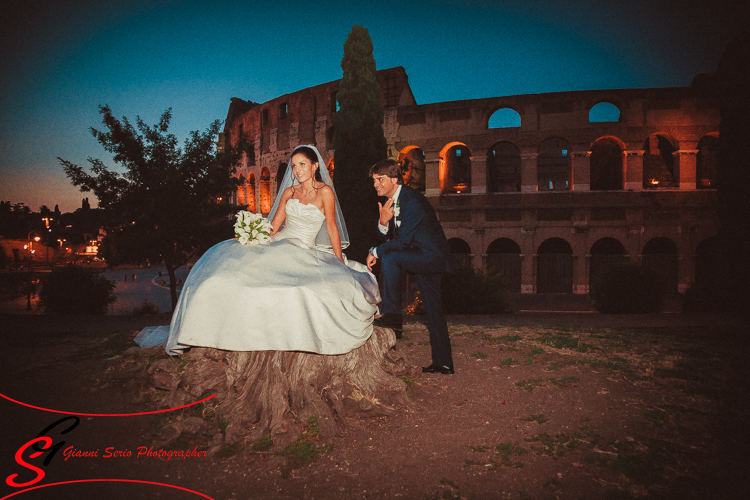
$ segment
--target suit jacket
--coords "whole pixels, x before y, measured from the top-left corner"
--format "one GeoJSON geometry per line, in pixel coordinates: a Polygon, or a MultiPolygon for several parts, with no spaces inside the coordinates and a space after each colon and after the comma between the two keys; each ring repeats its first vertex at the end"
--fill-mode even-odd
{"type": "Polygon", "coordinates": [[[412,247],[416,247],[422,250],[426,257],[433,257],[437,263],[434,272],[451,272],[451,267],[450,263],[451,259],[449,247],[441,225],[431,204],[422,193],[403,184],[398,198],[399,208],[399,215],[389,220],[389,232],[385,235],[377,230],[380,240],[385,241],[376,247],[377,254],[380,258],[388,253],[406,250],[412,247]],[[395,226],[394,222],[397,218],[400,226],[395,226]]]}

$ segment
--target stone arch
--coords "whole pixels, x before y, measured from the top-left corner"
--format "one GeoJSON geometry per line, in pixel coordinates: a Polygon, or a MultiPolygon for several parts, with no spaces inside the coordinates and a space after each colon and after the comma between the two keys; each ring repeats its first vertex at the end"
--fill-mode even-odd
{"type": "Polygon", "coordinates": [[[697,188],[702,189],[716,188],[718,156],[718,148],[719,142],[718,133],[710,133],[701,138],[698,144],[698,152],[696,160],[696,180],[697,188]]]}
{"type": "Polygon", "coordinates": [[[664,237],[657,237],[648,241],[644,246],[642,252],[642,264],[656,273],[660,278],[667,292],[673,293],[678,291],[678,249],[676,244],[670,238],[664,237]]]}
{"type": "Polygon", "coordinates": [[[674,166],[674,158],[673,153],[677,150],[675,141],[665,134],[661,133],[653,133],[643,142],[643,187],[648,189],[677,186],[677,178],[674,166]]]}
{"type": "Polygon", "coordinates": [[[519,246],[514,240],[507,238],[498,238],[490,243],[487,249],[487,271],[502,274],[505,278],[508,291],[514,293],[521,293],[521,251],[519,246]]]}
{"type": "Polygon", "coordinates": [[[520,192],[521,188],[521,158],[520,149],[513,143],[506,141],[501,141],[493,145],[487,152],[487,172],[488,192],[520,192]]]}
{"type": "Polygon", "coordinates": [[[278,194],[280,188],[288,165],[284,162],[280,162],[277,168],[276,179],[276,193],[278,194]]]}
{"type": "Polygon", "coordinates": [[[521,116],[516,110],[508,107],[504,107],[494,111],[490,116],[488,120],[487,127],[488,129],[501,128],[514,128],[521,127],[521,116]]]}
{"type": "Polygon", "coordinates": [[[572,247],[566,240],[556,237],[552,237],[542,242],[537,251],[537,293],[572,293],[573,269],[573,264],[572,247]]]}
{"type": "Polygon", "coordinates": [[[332,181],[333,179],[335,167],[334,158],[335,157],[331,156],[326,165],[327,170],[332,181]]]}
{"type": "Polygon", "coordinates": [[[453,267],[455,268],[466,267],[471,267],[471,249],[468,243],[464,240],[460,238],[450,238],[448,242],[451,254],[453,267]]]}
{"type": "Polygon", "coordinates": [[[596,241],[592,246],[590,250],[589,273],[589,286],[593,285],[599,277],[603,276],[607,271],[615,265],[624,263],[626,260],[625,253],[625,248],[621,242],[615,238],[611,237],[605,237],[596,241]]]}
{"type": "Polygon", "coordinates": [[[271,188],[270,171],[267,167],[263,167],[261,171],[260,180],[260,209],[262,214],[269,214],[271,207],[271,188]]]}
{"type": "Polygon", "coordinates": [[[471,193],[471,151],[465,144],[458,142],[451,142],[443,147],[440,153],[440,194],[459,193],[471,193]]]}
{"type": "Polygon", "coordinates": [[[719,273],[718,266],[720,257],[719,250],[718,240],[714,235],[703,240],[696,246],[695,255],[695,268],[694,281],[697,282],[707,283],[719,273]]]}
{"type": "Polygon", "coordinates": [[[408,186],[423,192],[425,191],[425,182],[426,174],[425,155],[422,149],[415,145],[411,145],[402,149],[398,155],[397,160],[401,166],[401,170],[403,175],[404,184],[408,186]]]}
{"type": "Polygon", "coordinates": [[[602,101],[590,107],[589,114],[589,123],[620,122],[621,113],[620,108],[616,105],[608,101],[602,101]]]}
{"type": "Polygon", "coordinates": [[[570,145],[565,139],[558,137],[551,137],[546,139],[539,145],[537,163],[537,191],[550,191],[569,190],[572,186],[570,145]]]}
{"type": "Polygon", "coordinates": [[[247,179],[246,184],[246,198],[247,210],[253,213],[255,213],[257,209],[256,200],[256,186],[255,175],[252,173],[250,173],[247,179]]]}
{"type": "Polygon", "coordinates": [[[590,167],[590,190],[623,190],[623,153],[625,146],[621,140],[615,137],[609,136],[604,136],[593,142],[591,146],[590,167]]]}

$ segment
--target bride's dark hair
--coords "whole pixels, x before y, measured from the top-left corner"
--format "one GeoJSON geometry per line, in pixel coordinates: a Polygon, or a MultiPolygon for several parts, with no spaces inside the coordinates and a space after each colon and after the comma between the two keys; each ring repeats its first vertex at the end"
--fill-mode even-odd
{"type": "Polygon", "coordinates": [[[318,168],[315,170],[314,179],[319,182],[322,182],[322,178],[320,172],[321,166],[318,159],[318,155],[316,153],[312,148],[305,146],[301,146],[293,150],[292,157],[298,154],[301,154],[311,162],[311,164],[318,164],[318,168]]]}

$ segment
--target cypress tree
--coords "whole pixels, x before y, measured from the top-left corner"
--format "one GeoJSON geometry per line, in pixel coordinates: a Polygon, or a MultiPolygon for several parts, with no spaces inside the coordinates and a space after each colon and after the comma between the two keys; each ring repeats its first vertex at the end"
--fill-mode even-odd
{"type": "Polygon", "coordinates": [[[347,226],[351,243],[346,252],[349,258],[364,262],[368,250],[374,243],[374,233],[378,215],[376,193],[367,174],[372,165],[387,157],[387,145],[382,126],[384,115],[379,97],[380,89],[376,76],[376,66],[373,54],[373,45],[367,29],[360,25],[353,25],[344,46],[344,53],[341,64],[343,76],[337,96],[339,108],[333,117],[335,158],[334,182],[347,226]]]}

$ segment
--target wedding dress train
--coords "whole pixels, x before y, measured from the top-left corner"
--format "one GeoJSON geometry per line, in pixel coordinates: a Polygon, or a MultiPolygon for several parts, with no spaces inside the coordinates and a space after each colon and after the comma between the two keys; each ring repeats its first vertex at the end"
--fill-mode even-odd
{"type": "Polygon", "coordinates": [[[326,217],[316,206],[290,199],[286,206],[286,224],[269,245],[247,246],[233,240],[224,241],[210,248],[193,267],[185,282],[169,327],[141,332],[142,341],[168,335],[165,348],[168,353],[176,354],[193,345],[236,351],[278,350],[285,351],[305,351],[326,354],[343,354],[363,344],[372,333],[372,324],[380,298],[376,280],[363,264],[349,261],[346,265],[330,251],[315,248],[315,239],[326,217]]]}

